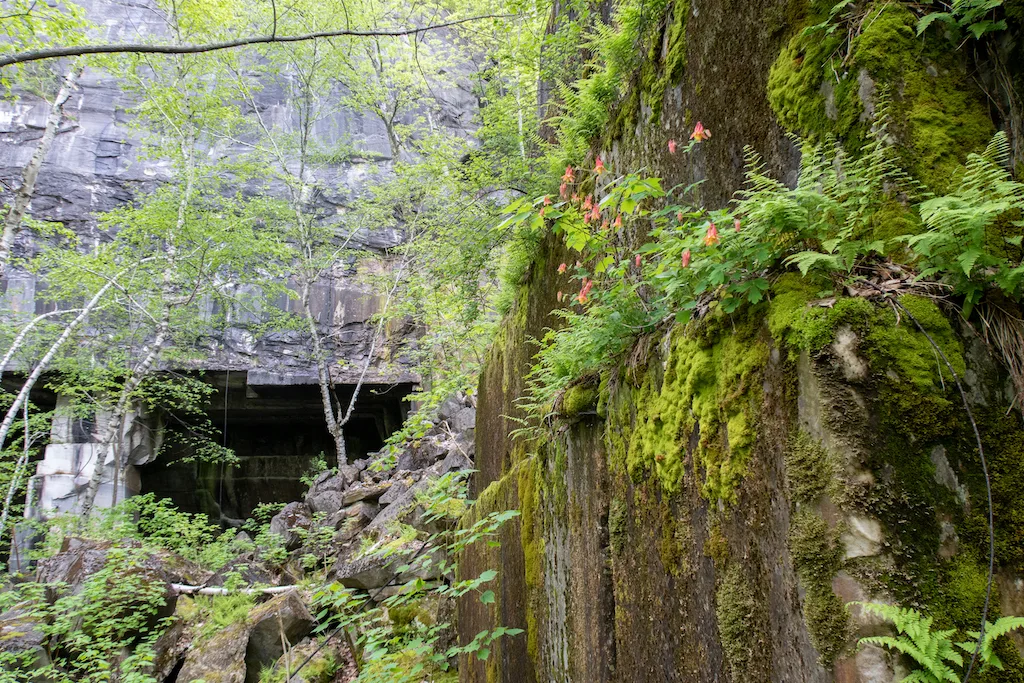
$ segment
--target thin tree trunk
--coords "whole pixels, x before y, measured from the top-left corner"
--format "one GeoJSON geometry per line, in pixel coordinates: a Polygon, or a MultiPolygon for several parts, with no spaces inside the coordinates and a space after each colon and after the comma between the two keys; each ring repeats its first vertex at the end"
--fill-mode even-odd
{"type": "Polygon", "coordinates": [[[63,116],[63,106],[70,97],[83,68],[75,64],[65,76],[64,80],[52,104],[46,121],[43,135],[39,142],[33,155],[23,170],[21,186],[16,190],[14,201],[5,218],[3,232],[0,238],[0,278],[5,275],[14,242],[20,230],[25,214],[33,196],[40,170],[56,138],[58,127],[63,116]]]}
{"type": "Polygon", "coordinates": [[[345,446],[343,430],[335,417],[331,397],[331,382],[330,373],[316,321],[311,309],[310,296],[311,283],[307,277],[303,283],[302,294],[302,304],[311,337],[314,358],[317,368],[319,385],[326,426],[335,442],[337,459],[339,466],[347,464],[347,450],[345,446]]]}
{"type": "Polygon", "coordinates": [[[12,479],[7,492],[2,513],[0,513],[0,539],[2,539],[7,523],[12,502],[19,485],[23,470],[27,463],[30,451],[30,441],[28,411],[28,405],[26,402],[23,407],[24,427],[24,447],[23,452],[17,463],[12,479]]]}
{"type": "Polygon", "coordinates": [[[63,310],[53,311],[39,315],[29,322],[20,332],[2,359],[0,359],[0,377],[17,351],[19,350],[29,332],[40,322],[50,317],[71,312],[75,312],[81,309],[63,310]]]}
{"type": "Polygon", "coordinates": [[[41,375],[48,367],[53,358],[87,317],[114,283],[121,272],[102,286],[71,323],[70,322],[59,338],[54,342],[26,380],[21,390],[10,407],[5,418],[0,426],[0,449],[2,449],[8,434],[20,408],[27,399],[30,392],[41,375]]]}

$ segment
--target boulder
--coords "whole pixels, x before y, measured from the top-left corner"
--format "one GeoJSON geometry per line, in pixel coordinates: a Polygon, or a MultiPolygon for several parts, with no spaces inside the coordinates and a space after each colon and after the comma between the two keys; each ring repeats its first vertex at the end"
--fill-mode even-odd
{"type": "Polygon", "coordinates": [[[371,484],[357,484],[346,490],[342,495],[341,504],[339,507],[346,507],[354,503],[365,500],[375,501],[391,488],[392,484],[389,480],[384,482],[371,484]]]}
{"type": "Polygon", "coordinates": [[[206,581],[206,585],[218,587],[223,586],[230,575],[235,574],[239,575],[242,583],[246,585],[263,584],[269,585],[275,583],[273,576],[269,569],[257,558],[252,551],[231,560],[206,581]]]}
{"type": "Polygon", "coordinates": [[[326,490],[309,495],[306,499],[306,504],[313,513],[324,513],[329,515],[333,514],[346,505],[343,492],[332,490],[326,490]]]}
{"type": "Polygon", "coordinates": [[[419,470],[429,466],[447,454],[446,436],[436,434],[422,438],[417,446],[409,445],[399,454],[396,465],[399,470],[419,470]]]}
{"type": "Polygon", "coordinates": [[[467,431],[475,428],[475,420],[476,412],[474,408],[470,407],[465,407],[460,410],[448,420],[449,427],[454,432],[458,433],[467,431]]]}
{"type": "Polygon", "coordinates": [[[24,677],[16,680],[41,681],[46,679],[34,676],[31,672],[41,669],[51,662],[44,646],[45,636],[41,628],[44,624],[26,611],[13,610],[0,615],[0,671],[17,672],[24,677]]]}
{"type": "MultiPolygon", "coordinates": [[[[391,553],[386,556],[371,554],[351,560],[338,562],[334,569],[334,579],[344,587],[361,589],[374,592],[382,587],[406,581],[419,573],[396,575],[397,568],[412,561],[415,556],[424,552],[425,542],[412,541],[403,548],[402,552],[391,553]]],[[[420,578],[430,578],[428,575],[420,578]]]]}
{"type": "MultiPolygon", "coordinates": [[[[63,594],[79,592],[90,577],[106,565],[109,552],[114,544],[109,541],[97,541],[70,537],[65,539],[59,553],[38,563],[36,581],[47,585],[46,598],[53,603],[63,594]]],[[[140,542],[124,540],[117,543],[118,550],[132,549],[139,554],[133,558],[127,577],[145,584],[164,584],[164,599],[162,605],[153,617],[153,623],[174,613],[178,593],[172,589],[171,583],[192,583],[206,579],[209,575],[182,558],[169,552],[144,550],[140,542]]]]}
{"type": "Polygon", "coordinates": [[[262,668],[272,664],[283,654],[282,635],[289,644],[297,644],[311,632],[314,625],[312,617],[296,590],[280,595],[254,608],[244,621],[231,624],[209,638],[193,643],[176,680],[186,682],[201,680],[220,683],[258,683],[262,668]]]}
{"type": "MultiPolygon", "coordinates": [[[[36,572],[36,581],[45,584],[62,585],[64,589],[69,590],[73,593],[77,592],[88,577],[103,568],[107,560],[107,555],[112,543],[106,541],[102,542],[70,537],[64,539],[60,551],[55,555],[39,561],[36,572]]],[[[57,599],[59,592],[57,588],[48,588],[47,598],[52,602],[57,599]]]]}
{"type": "Polygon", "coordinates": [[[379,511],[379,506],[365,501],[360,501],[334,514],[329,522],[338,532],[334,537],[336,542],[345,543],[357,535],[375,518],[379,511]]]}
{"type": "Polygon", "coordinates": [[[379,497],[378,502],[381,506],[388,506],[397,500],[407,491],[414,482],[411,477],[405,477],[393,480],[388,490],[379,497]]]}
{"type": "Polygon", "coordinates": [[[304,535],[299,530],[308,531],[312,525],[312,512],[304,503],[294,502],[288,504],[276,515],[270,521],[270,531],[282,537],[287,550],[294,550],[301,546],[304,535]]]}
{"type": "Polygon", "coordinates": [[[338,468],[339,473],[338,477],[347,483],[355,482],[359,477],[359,475],[366,467],[358,467],[354,464],[350,464],[348,465],[343,465],[338,468]]]}
{"type": "Polygon", "coordinates": [[[473,462],[466,454],[457,449],[450,451],[441,464],[441,474],[445,474],[450,472],[457,471],[468,470],[473,469],[473,462]]]}
{"type": "Polygon", "coordinates": [[[258,683],[263,667],[273,664],[285,652],[281,637],[290,645],[296,645],[311,632],[315,624],[312,615],[295,590],[281,595],[251,611],[248,620],[251,627],[246,648],[245,661],[247,672],[246,683],[258,683]]]}
{"type": "Polygon", "coordinates": [[[198,680],[213,681],[220,683],[246,683],[246,651],[249,627],[246,623],[233,623],[206,639],[194,641],[178,674],[177,680],[187,683],[198,680]]]}

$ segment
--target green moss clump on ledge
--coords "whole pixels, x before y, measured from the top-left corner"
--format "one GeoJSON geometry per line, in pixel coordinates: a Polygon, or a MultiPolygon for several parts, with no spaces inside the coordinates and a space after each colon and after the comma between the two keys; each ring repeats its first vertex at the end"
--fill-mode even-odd
{"type": "Polygon", "coordinates": [[[561,414],[565,417],[575,417],[587,411],[595,410],[598,404],[599,396],[599,388],[590,383],[574,385],[566,389],[562,399],[561,414]]]}

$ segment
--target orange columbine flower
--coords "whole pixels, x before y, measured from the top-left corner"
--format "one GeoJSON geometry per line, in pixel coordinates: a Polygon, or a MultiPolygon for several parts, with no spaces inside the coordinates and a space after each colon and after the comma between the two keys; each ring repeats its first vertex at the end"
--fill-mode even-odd
{"type": "Polygon", "coordinates": [[[677,148],[677,144],[675,140],[671,138],[668,142],[668,147],[670,154],[675,154],[677,148]]]}
{"type": "Polygon", "coordinates": [[[683,251],[681,261],[681,267],[686,269],[689,265],[691,260],[691,252],[688,248],[683,251]]]}
{"type": "Polygon", "coordinates": [[[613,225],[616,229],[618,229],[622,227],[622,218],[621,214],[618,214],[615,219],[613,225]]]}
{"type": "Polygon", "coordinates": [[[711,245],[719,243],[720,241],[719,235],[714,223],[710,223],[704,240],[706,246],[711,246],[711,245]]]}
{"type": "Polygon", "coordinates": [[[552,201],[550,196],[546,195],[545,196],[543,200],[543,204],[547,206],[552,204],[552,201]]]}
{"type": "Polygon", "coordinates": [[[602,231],[607,231],[609,227],[609,222],[606,218],[602,223],[601,228],[602,231]]]}
{"type": "Polygon", "coordinates": [[[562,178],[563,181],[568,182],[572,182],[574,179],[574,175],[572,165],[567,166],[566,170],[562,178]]]}
{"type": "Polygon", "coordinates": [[[542,206],[539,211],[539,215],[543,218],[545,214],[546,207],[542,206]]]}
{"type": "Polygon", "coordinates": [[[699,120],[695,126],[694,130],[689,139],[699,142],[711,138],[711,131],[705,128],[699,120]]]}
{"type": "Polygon", "coordinates": [[[557,272],[560,274],[564,274],[567,268],[567,264],[563,262],[560,265],[557,272]]]}
{"type": "Polygon", "coordinates": [[[560,186],[559,191],[561,199],[566,199],[567,195],[567,185],[564,181],[560,186]]]}
{"type": "Polygon", "coordinates": [[[560,302],[561,302],[563,297],[563,293],[562,291],[558,291],[556,297],[557,301],[560,302]]]}
{"type": "Polygon", "coordinates": [[[677,211],[677,221],[679,222],[683,222],[684,218],[684,216],[683,211],[679,211],[678,213],[677,211]]]}
{"type": "Polygon", "coordinates": [[[600,174],[604,172],[605,168],[602,158],[599,155],[596,159],[595,167],[594,169],[597,174],[600,174]]]}
{"type": "Polygon", "coordinates": [[[591,220],[596,221],[600,220],[601,214],[599,206],[596,203],[592,208],[590,216],[591,220]]]}
{"type": "Polygon", "coordinates": [[[640,254],[637,254],[635,258],[635,264],[638,269],[640,267],[642,262],[642,258],[640,254]]]}
{"type": "Polygon", "coordinates": [[[734,221],[734,228],[738,233],[741,229],[741,221],[739,218],[735,218],[734,221]]]}
{"type": "Polygon", "coordinates": [[[593,205],[592,198],[589,194],[585,199],[582,208],[585,210],[590,210],[593,205]]]}

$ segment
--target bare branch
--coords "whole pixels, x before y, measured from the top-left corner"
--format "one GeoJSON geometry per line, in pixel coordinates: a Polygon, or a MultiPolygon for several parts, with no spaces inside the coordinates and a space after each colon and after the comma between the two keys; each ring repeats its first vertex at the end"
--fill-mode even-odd
{"type": "Polygon", "coordinates": [[[367,30],[340,29],[287,36],[271,34],[196,45],[170,45],[135,43],[88,45],[45,48],[15,53],[0,57],[0,67],[42,60],[91,54],[198,54],[260,44],[304,42],[316,39],[347,36],[358,37],[395,37],[419,34],[472,22],[495,18],[503,18],[510,15],[482,15],[424,26],[399,29],[367,30]]]}

